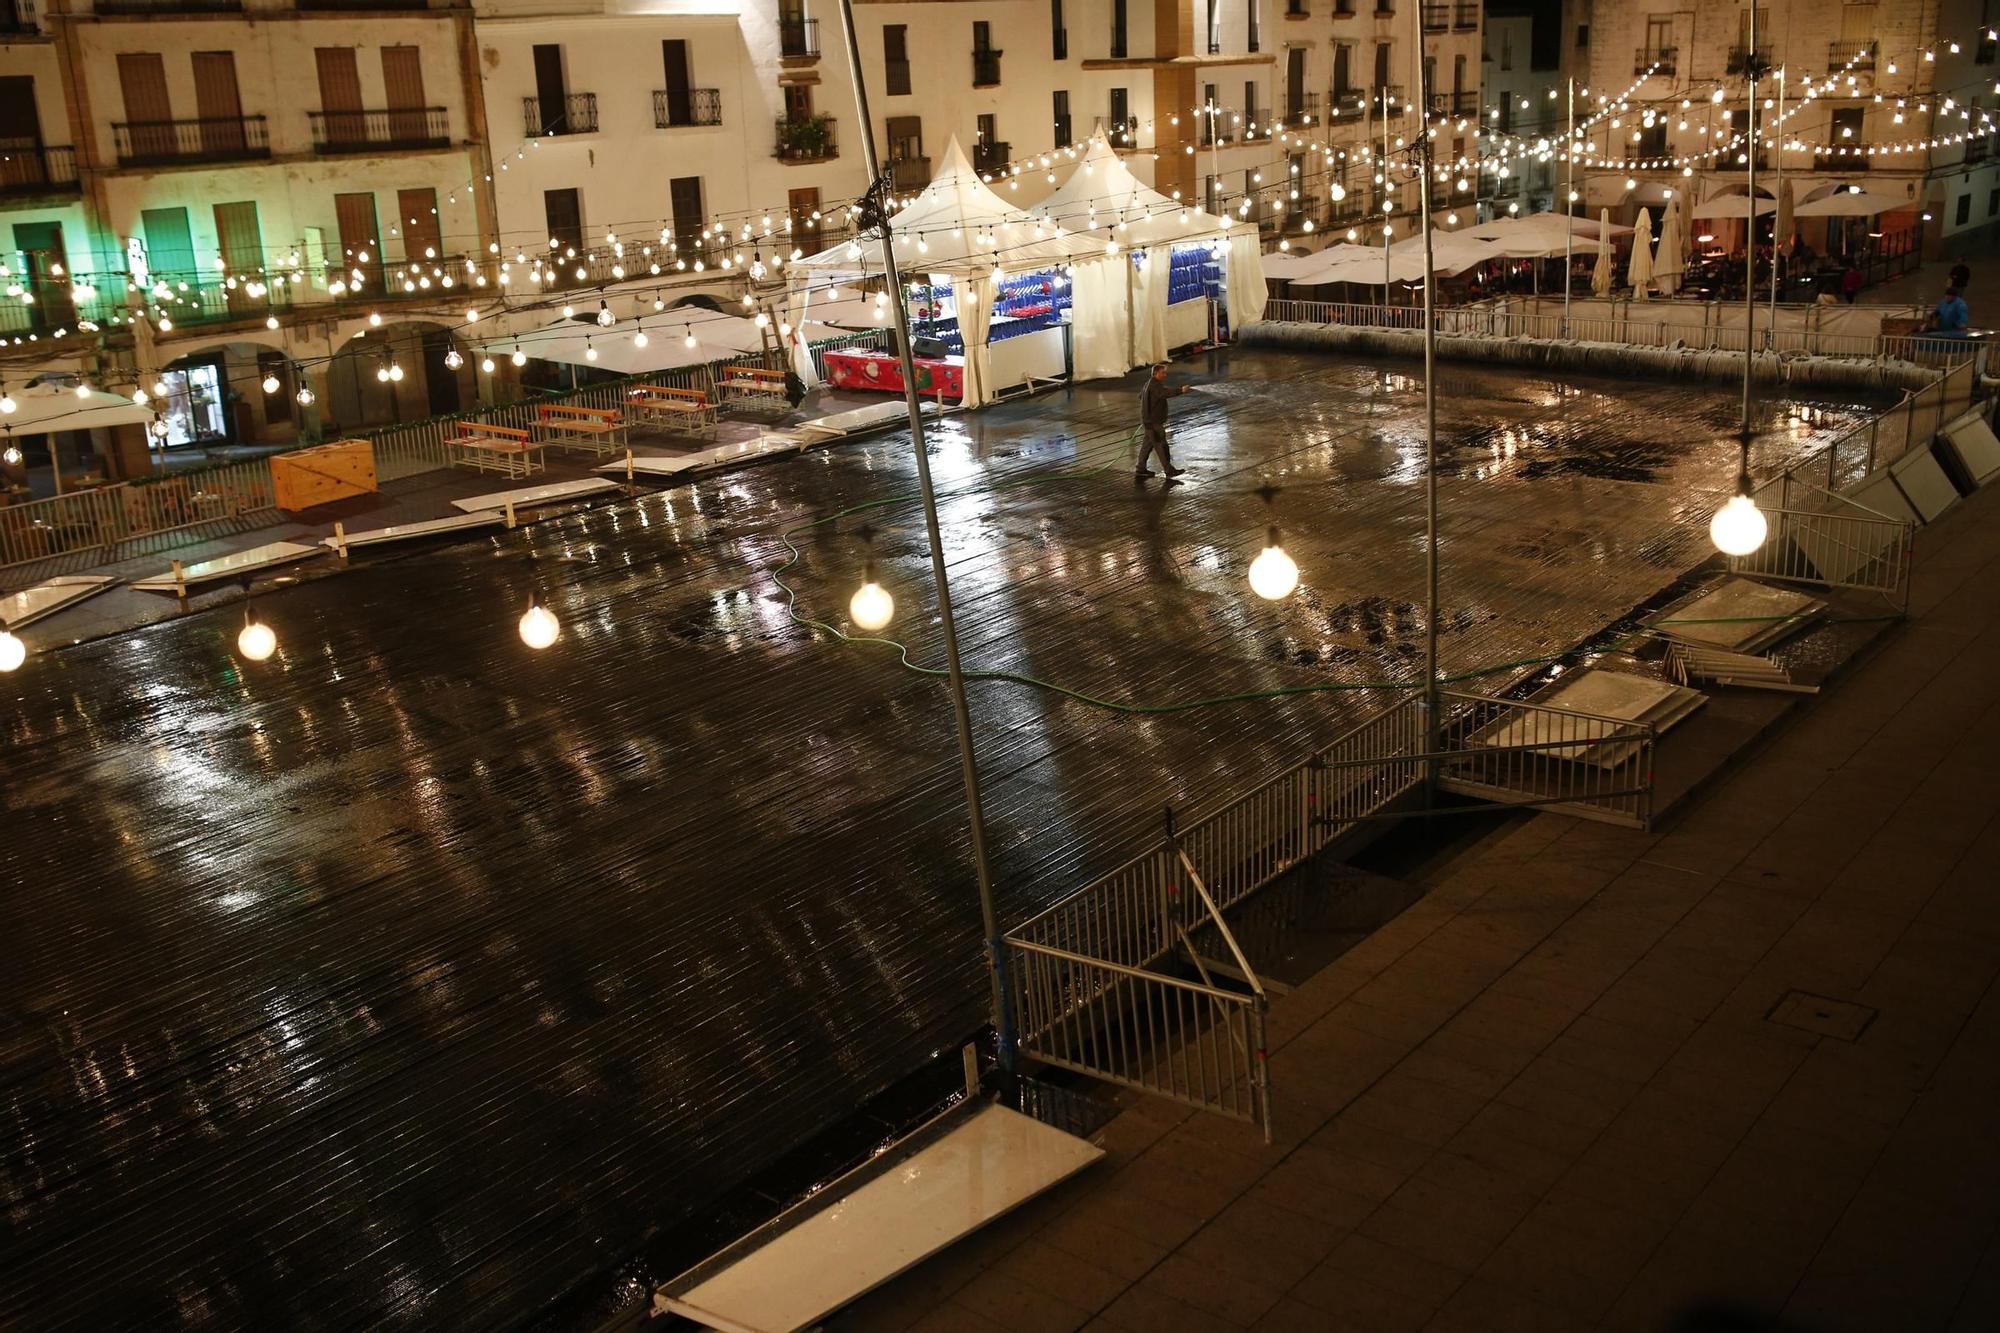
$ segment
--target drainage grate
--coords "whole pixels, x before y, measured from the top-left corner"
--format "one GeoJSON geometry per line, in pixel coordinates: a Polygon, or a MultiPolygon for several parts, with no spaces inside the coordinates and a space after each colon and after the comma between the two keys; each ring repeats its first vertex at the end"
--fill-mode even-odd
{"type": "Polygon", "coordinates": [[[1879,1013],[1875,1008],[1795,990],[1786,993],[1767,1015],[1769,1021],[1848,1042],[1856,1040],[1879,1013]]]}

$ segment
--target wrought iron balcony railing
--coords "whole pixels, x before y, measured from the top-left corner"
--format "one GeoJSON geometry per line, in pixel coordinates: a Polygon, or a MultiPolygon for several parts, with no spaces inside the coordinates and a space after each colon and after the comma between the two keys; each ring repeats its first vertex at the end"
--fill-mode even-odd
{"type": "Polygon", "coordinates": [[[0,193],[13,195],[41,193],[78,188],[78,178],[73,146],[52,147],[24,138],[0,138],[0,193]]]}
{"type": "Polygon", "coordinates": [[[1871,71],[1875,69],[1876,55],[1874,47],[1858,48],[1854,42],[1834,42],[1829,44],[1828,61],[1828,72],[1832,73],[1847,69],[1855,71],[1871,71]],[[1853,64],[1848,63],[1852,58],[1853,64]]]}
{"type": "Polygon", "coordinates": [[[543,108],[539,97],[523,97],[525,133],[530,137],[593,133],[598,129],[596,98],[594,93],[567,93],[559,106],[543,108]]]}
{"type": "Polygon", "coordinates": [[[265,116],[138,122],[116,122],[112,125],[116,155],[121,165],[130,166],[256,159],[270,156],[265,116]]]}
{"type": "Polygon", "coordinates": [[[322,154],[366,152],[374,149],[440,147],[449,146],[449,115],[445,107],[341,111],[308,111],[314,150],[322,154]]]}
{"type": "Polygon", "coordinates": [[[892,160],[887,164],[893,188],[899,191],[912,192],[920,190],[929,184],[932,174],[931,160],[926,156],[917,155],[892,160]]]}
{"type": "Polygon", "coordinates": [[[820,54],[817,20],[800,17],[786,17],[779,20],[780,49],[781,57],[790,59],[817,58],[820,54]]]}
{"type": "Polygon", "coordinates": [[[975,170],[983,174],[993,173],[1005,168],[1011,160],[1009,143],[1004,140],[975,144],[973,155],[975,170]]]}
{"type": "Polygon", "coordinates": [[[973,50],[972,55],[972,83],[974,87],[989,87],[1000,84],[1000,60],[1002,52],[998,50],[973,50]]]}
{"type": "MultiPolygon", "coordinates": [[[[1730,74],[1740,74],[1745,72],[1751,62],[1752,54],[1748,47],[1734,46],[1729,49],[1726,64],[1726,72],[1730,74]]],[[[1761,70],[1770,68],[1772,49],[1768,46],[1760,45],[1754,51],[1754,63],[1761,70]]]]}
{"type": "Polygon", "coordinates": [[[1650,70],[1656,75],[1671,77],[1677,73],[1677,59],[1678,51],[1676,47],[1668,46],[1655,48],[1640,47],[1635,53],[1633,72],[1635,76],[1644,75],[1650,70]]]}
{"type": "Polygon", "coordinates": [[[718,89],[685,89],[678,93],[673,90],[655,90],[652,94],[656,128],[718,126],[723,123],[718,89]]]}
{"type": "Polygon", "coordinates": [[[1423,3],[1421,11],[1422,28],[1427,31],[1442,31],[1448,28],[1452,8],[1446,3],[1423,3]]]}

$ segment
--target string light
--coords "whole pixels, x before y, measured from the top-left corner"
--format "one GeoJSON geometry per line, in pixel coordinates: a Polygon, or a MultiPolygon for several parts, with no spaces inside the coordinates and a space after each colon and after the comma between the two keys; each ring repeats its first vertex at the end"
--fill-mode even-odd
{"type": "Polygon", "coordinates": [[[277,645],[275,632],[257,617],[254,611],[246,611],[245,623],[237,638],[237,649],[244,658],[252,662],[262,662],[268,660],[275,652],[277,645]]]}

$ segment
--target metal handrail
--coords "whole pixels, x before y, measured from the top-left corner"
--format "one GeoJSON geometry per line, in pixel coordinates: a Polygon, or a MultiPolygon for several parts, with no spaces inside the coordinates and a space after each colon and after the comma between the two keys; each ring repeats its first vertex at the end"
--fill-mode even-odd
{"type": "Polygon", "coordinates": [[[269,157],[266,117],[259,115],[138,122],[113,122],[114,151],[121,165],[157,165],[183,161],[221,161],[269,157]]]}
{"type": "Polygon", "coordinates": [[[316,151],[325,154],[365,151],[380,147],[411,147],[444,146],[449,144],[449,113],[444,106],[308,112],[312,143],[316,151]]]}
{"type": "Polygon", "coordinates": [[[656,128],[672,128],[718,126],[723,123],[719,90],[711,88],[691,88],[683,90],[685,107],[677,107],[672,90],[653,90],[652,97],[656,128]]]}
{"type": "Polygon", "coordinates": [[[544,110],[539,96],[524,96],[523,101],[525,133],[530,137],[593,133],[598,129],[596,97],[594,93],[566,93],[561,106],[544,110]]]}

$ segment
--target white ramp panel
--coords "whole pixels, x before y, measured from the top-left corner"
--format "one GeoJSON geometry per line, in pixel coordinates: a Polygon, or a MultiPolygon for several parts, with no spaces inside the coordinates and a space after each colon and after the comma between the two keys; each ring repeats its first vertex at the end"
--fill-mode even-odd
{"type": "Polygon", "coordinates": [[[504,509],[510,500],[517,510],[534,506],[580,499],[616,490],[617,484],[604,478],[586,478],[575,480],[558,482],[469,497],[452,501],[453,506],[465,512],[492,509],[504,509]]]}
{"type": "Polygon", "coordinates": [[[1973,414],[1950,426],[1943,437],[1947,446],[1954,451],[1966,473],[1976,485],[1983,486],[2000,474],[2000,441],[1982,416],[1973,414]]]}
{"type": "MultiPolygon", "coordinates": [[[[326,554],[325,547],[278,541],[215,559],[184,565],[180,581],[190,587],[216,581],[243,577],[264,570],[326,554]]],[[[170,570],[135,581],[133,587],[153,591],[175,592],[178,583],[170,570]]]]}
{"type": "Polygon", "coordinates": [[[347,548],[365,547],[421,538],[493,525],[504,522],[504,513],[489,511],[471,513],[359,531],[346,532],[342,540],[330,535],[322,539],[322,544],[331,549],[339,550],[343,540],[347,548]]]}
{"type": "Polygon", "coordinates": [[[62,576],[5,596],[0,602],[0,624],[17,629],[54,614],[117,585],[118,579],[102,576],[62,576]]]}
{"type": "Polygon", "coordinates": [[[815,1197],[657,1291],[655,1307],[730,1333],[790,1333],[812,1327],[829,1314],[1077,1172],[1103,1155],[1094,1145],[1005,1108],[990,1104],[968,1114],[955,1110],[932,1124],[945,1132],[920,1131],[909,1140],[910,1152],[895,1151],[833,1183],[815,1197]]]}
{"type": "Polygon", "coordinates": [[[1925,523],[1932,522],[1960,499],[1959,494],[1929,449],[1921,449],[1904,456],[1888,469],[1898,486],[1925,523]]]}

